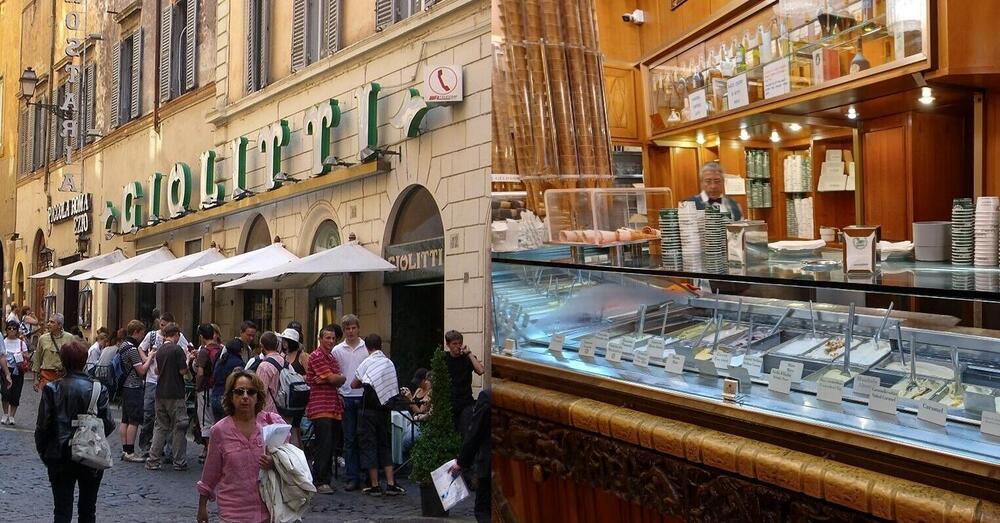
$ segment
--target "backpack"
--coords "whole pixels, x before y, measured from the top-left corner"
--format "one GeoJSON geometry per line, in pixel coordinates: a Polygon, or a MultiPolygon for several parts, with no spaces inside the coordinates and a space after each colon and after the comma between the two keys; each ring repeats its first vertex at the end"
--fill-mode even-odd
{"type": "Polygon", "coordinates": [[[303,376],[297,373],[292,366],[286,362],[284,366],[280,366],[273,358],[266,358],[270,363],[279,369],[279,380],[273,399],[276,409],[281,416],[293,417],[304,413],[310,397],[310,388],[303,376]]]}
{"type": "Polygon", "coordinates": [[[205,374],[207,378],[207,388],[211,389],[215,383],[215,365],[222,350],[221,346],[217,344],[204,345],[204,349],[208,351],[209,363],[205,370],[205,374]]]}
{"type": "Polygon", "coordinates": [[[94,381],[91,398],[87,413],[78,414],[72,425],[76,429],[69,443],[72,460],[90,468],[101,470],[110,468],[113,463],[111,455],[111,449],[105,437],[103,420],[97,416],[97,407],[102,385],[94,381]]]}
{"type": "MultiPolygon", "coordinates": [[[[224,383],[229,376],[222,371],[226,368],[226,363],[232,355],[229,351],[227,347],[224,347],[225,355],[221,357],[221,351],[216,357],[216,361],[213,365],[212,378],[212,387],[214,388],[218,383],[224,383]]],[[[241,361],[240,356],[235,356],[241,361]]]]}
{"type": "Polygon", "coordinates": [[[109,398],[116,398],[118,394],[121,390],[128,373],[125,370],[122,355],[123,351],[120,347],[108,365],[96,365],[90,369],[88,374],[107,388],[109,393],[109,398]]]}

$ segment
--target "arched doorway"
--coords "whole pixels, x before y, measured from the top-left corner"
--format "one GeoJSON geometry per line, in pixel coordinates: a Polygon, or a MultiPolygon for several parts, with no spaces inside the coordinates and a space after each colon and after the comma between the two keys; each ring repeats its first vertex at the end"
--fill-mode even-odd
{"type": "MultiPolygon", "coordinates": [[[[32,252],[32,275],[52,268],[52,252],[45,245],[44,235],[41,230],[37,230],[34,240],[32,252]]],[[[48,313],[53,311],[46,311],[46,279],[33,279],[31,306],[36,315],[40,321],[46,321],[48,313]]]]}
{"type": "Polygon", "coordinates": [[[27,297],[25,294],[25,276],[23,263],[17,263],[12,280],[12,285],[14,296],[14,302],[22,307],[27,304],[27,297]]]}
{"type": "Polygon", "coordinates": [[[444,316],[444,231],[440,213],[431,193],[425,187],[415,186],[401,195],[390,223],[392,228],[386,243],[385,258],[398,267],[399,271],[385,273],[385,282],[392,285],[392,356],[401,380],[408,380],[416,368],[429,368],[433,351],[443,344],[444,316]]]}
{"type": "MultiPolygon", "coordinates": [[[[338,321],[343,312],[343,303],[344,275],[330,275],[321,279],[309,289],[309,309],[312,313],[309,322],[307,335],[308,345],[313,346],[313,340],[318,339],[318,332],[322,327],[338,321]]],[[[336,247],[341,244],[340,229],[333,219],[326,219],[319,224],[310,246],[309,254],[336,247]]]]}
{"type": "MultiPolygon", "coordinates": [[[[243,290],[243,320],[251,320],[257,325],[259,332],[274,329],[274,309],[273,290],[243,290]]],[[[242,252],[250,252],[267,246],[272,243],[272,237],[265,219],[262,215],[257,215],[252,222],[246,236],[242,252]]]]}

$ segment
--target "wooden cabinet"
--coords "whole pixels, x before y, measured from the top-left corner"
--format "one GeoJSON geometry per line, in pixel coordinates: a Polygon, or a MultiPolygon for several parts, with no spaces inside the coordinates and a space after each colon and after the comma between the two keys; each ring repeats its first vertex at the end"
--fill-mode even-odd
{"type": "Polygon", "coordinates": [[[883,238],[891,241],[912,240],[912,221],[949,220],[953,198],[972,196],[972,177],[970,173],[971,141],[966,138],[966,115],[961,108],[950,107],[936,113],[912,111],[864,122],[862,127],[863,159],[862,181],[864,200],[864,215],[866,224],[881,225],[883,238]]]}
{"type": "Polygon", "coordinates": [[[605,81],[605,96],[607,107],[608,122],[612,140],[637,142],[640,138],[638,128],[637,109],[640,105],[636,97],[636,90],[635,79],[638,71],[634,68],[606,65],[604,69],[605,81]]]}

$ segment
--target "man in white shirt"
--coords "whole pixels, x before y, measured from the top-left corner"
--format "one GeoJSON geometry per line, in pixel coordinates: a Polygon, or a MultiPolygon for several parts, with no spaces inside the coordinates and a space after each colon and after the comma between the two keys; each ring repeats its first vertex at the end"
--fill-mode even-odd
{"type": "MultiPolygon", "coordinates": [[[[157,321],[159,322],[159,329],[148,333],[139,345],[140,353],[144,355],[145,363],[145,382],[143,408],[144,413],[137,444],[136,453],[141,457],[148,457],[153,437],[155,422],[155,401],[158,376],[155,355],[156,351],[167,341],[162,330],[170,323],[174,322],[174,316],[168,312],[164,312],[157,321]]],[[[181,332],[178,344],[186,350],[190,344],[181,332]]],[[[166,462],[170,462],[173,453],[169,450],[165,452],[166,462]]]]}
{"type": "MultiPolygon", "coordinates": [[[[340,387],[339,392],[343,400],[343,413],[342,422],[344,441],[344,454],[347,483],[345,487],[345,491],[354,491],[360,487],[360,458],[357,439],[358,419],[362,404],[363,389],[352,389],[349,381],[340,387]]],[[[341,373],[345,376],[353,377],[360,365],[368,356],[367,347],[359,335],[360,331],[359,321],[356,315],[350,314],[342,317],[342,326],[345,337],[344,341],[334,347],[332,353],[341,368],[341,373]]]]}
{"type": "Polygon", "coordinates": [[[733,221],[740,221],[743,217],[742,210],[736,201],[725,196],[724,174],[720,162],[712,161],[703,165],[699,174],[699,178],[702,190],[700,194],[693,196],[688,200],[694,202],[698,210],[703,210],[708,205],[713,205],[722,212],[729,212],[733,221]]]}

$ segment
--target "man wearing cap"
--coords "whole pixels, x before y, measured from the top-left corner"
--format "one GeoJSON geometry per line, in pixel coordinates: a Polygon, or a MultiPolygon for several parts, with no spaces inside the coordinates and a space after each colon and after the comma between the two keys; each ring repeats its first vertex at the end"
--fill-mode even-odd
{"type": "Polygon", "coordinates": [[[736,201],[725,196],[725,191],[723,171],[720,162],[712,161],[703,165],[699,175],[700,184],[702,189],[701,193],[690,198],[688,200],[694,202],[698,210],[704,210],[708,204],[723,212],[729,212],[734,222],[743,219],[742,209],[736,201]]]}
{"type": "Polygon", "coordinates": [[[64,317],[62,313],[54,313],[48,320],[46,324],[48,332],[39,337],[37,345],[37,353],[33,358],[32,369],[36,376],[36,380],[34,384],[34,390],[39,391],[49,382],[62,378],[66,374],[59,356],[59,349],[65,344],[75,340],[74,336],[67,332],[63,331],[64,317]]]}

